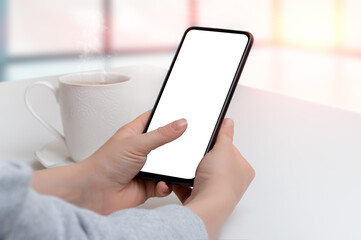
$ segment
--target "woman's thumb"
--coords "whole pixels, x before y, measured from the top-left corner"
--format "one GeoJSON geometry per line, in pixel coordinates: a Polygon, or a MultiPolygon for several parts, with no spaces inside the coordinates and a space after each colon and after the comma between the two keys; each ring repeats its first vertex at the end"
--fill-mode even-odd
{"type": "Polygon", "coordinates": [[[176,139],[182,135],[185,131],[187,127],[187,120],[185,119],[180,119],[175,121],[157,129],[139,136],[138,143],[142,148],[143,149],[149,153],[151,151],[159,147],[176,139]]]}

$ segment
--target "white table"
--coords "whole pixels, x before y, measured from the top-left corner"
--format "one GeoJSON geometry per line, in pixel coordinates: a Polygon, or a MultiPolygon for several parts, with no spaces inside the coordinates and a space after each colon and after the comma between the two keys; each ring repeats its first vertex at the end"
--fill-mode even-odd
{"type": "MultiPolygon", "coordinates": [[[[243,198],[221,231],[220,239],[361,239],[361,115],[339,109],[327,107],[239,85],[228,113],[235,121],[235,145],[256,170],[256,178],[243,198]]],[[[0,158],[26,161],[36,169],[41,168],[32,153],[54,139],[28,112],[23,101],[24,91],[27,85],[40,79],[27,80],[4,83],[0,83],[0,158]]],[[[54,98],[49,92],[39,90],[38,95],[31,99],[48,120],[61,129],[60,118],[54,98]]],[[[149,200],[142,207],[150,208],[169,203],[179,203],[173,194],[166,198],[149,200]]],[[[148,70],[154,72],[154,68],[143,66],[141,78],[146,78],[148,70]]],[[[56,77],[47,77],[40,80],[56,81],[56,77]]],[[[157,73],[160,79],[164,76],[164,71],[160,70],[157,73]]],[[[119,68],[123,73],[130,68],[119,68]]]]}

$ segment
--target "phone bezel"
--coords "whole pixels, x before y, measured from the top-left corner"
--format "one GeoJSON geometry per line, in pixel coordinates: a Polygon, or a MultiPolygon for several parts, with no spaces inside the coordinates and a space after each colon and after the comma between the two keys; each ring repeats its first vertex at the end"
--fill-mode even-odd
{"type": "MultiPolygon", "coordinates": [[[[203,27],[194,26],[187,29],[184,33],[181,40],[166,76],[159,93],[147,123],[143,132],[146,133],[151,122],[166,85],[171,72],[176,61],[180,50],[187,35],[191,30],[210,31],[231,33],[240,34],[246,35],[248,39],[247,44],[244,51],[236,72],[229,90],[212,134],[208,145],[204,155],[210,151],[214,145],[221,125],[222,123],[237,85],[243,69],[253,43],[253,36],[251,33],[244,31],[226,29],[203,27]]],[[[157,181],[164,181],[171,184],[181,185],[188,186],[193,186],[194,178],[188,179],[181,178],[158,174],[140,171],[137,176],[144,178],[151,179],[157,181]]]]}

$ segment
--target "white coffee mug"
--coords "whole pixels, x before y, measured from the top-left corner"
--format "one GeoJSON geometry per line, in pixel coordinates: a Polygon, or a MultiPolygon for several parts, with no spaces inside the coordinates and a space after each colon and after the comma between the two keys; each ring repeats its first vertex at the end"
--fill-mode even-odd
{"type": "Polygon", "coordinates": [[[96,151],[100,147],[122,126],[131,120],[131,111],[129,102],[132,97],[132,82],[129,77],[115,72],[86,72],[66,75],[59,77],[57,86],[45,81],[41,81],[33,83],[26,89],[25,96],[25,101],[27,106],[30,111],[54,136],[65,144],[73,160],[77,162],[86,158],[96,151]],[[60,108],[63,127],[64,135],[58,131],[45,120],[38,115],[30,104],[28,98],[31,89],[39,85],[47,87],[54,93],[60,108]]]}

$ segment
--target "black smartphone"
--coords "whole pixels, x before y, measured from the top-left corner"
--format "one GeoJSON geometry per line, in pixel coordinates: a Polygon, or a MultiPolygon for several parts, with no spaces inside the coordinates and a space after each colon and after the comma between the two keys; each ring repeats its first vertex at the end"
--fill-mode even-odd
{"type": "Polygon", "coordinates": [[[212,149],[221,125],[249,53],[253,42],[253,36],[248,32],[223,29],[192,27],[185,31],[160,91],[144,132],[151,131],[180,118],[186,118],[188,123],[187,129],[182,136],[172,142],[153,150],[148,156],[145,164],[138,176],[160,181],[161,180],[173,184],[192,186],[197,166],[205,154],[212,149]]]}

